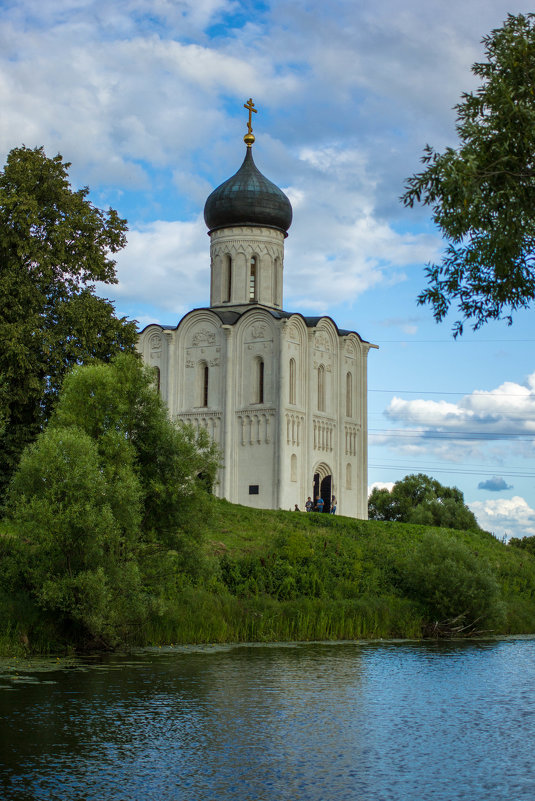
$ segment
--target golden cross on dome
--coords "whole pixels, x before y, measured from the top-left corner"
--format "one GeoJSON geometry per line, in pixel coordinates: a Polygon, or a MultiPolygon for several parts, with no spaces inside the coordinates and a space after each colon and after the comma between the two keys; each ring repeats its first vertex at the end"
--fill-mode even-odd
{"type": "Polygon", "coordinates": [[[254,103],[251,97],[248,101],[245,105],[244,103],[244,108],[248,109],[249,113],[249,118],[247,124],[248,129],[248,133],[251,134],[252,132],[252,112],[257,113],[257,109],[254,107],[254,103]]]}
{"type": "Polygon", "coordinates": [[[244,137],[244,141],[249,149],[254,142],[255,138],[252,132],[252,112],[257,113],[257,109],[254,107],[254,103],[251,97],[248,101],[243,107],[249,110],[249,118],[247,124],[248,132],[244,137]]]}

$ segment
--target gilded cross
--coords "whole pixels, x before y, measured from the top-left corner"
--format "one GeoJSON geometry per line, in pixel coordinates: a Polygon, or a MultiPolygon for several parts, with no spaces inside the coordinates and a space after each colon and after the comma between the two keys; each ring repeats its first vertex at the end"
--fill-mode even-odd
{"type": "Polygon", "coordinates": [[[254,103],[250,97],[248,101],[245,105],[244,103],[244,108],[248,109],[249,113],[249,118],[247,124],[248,129],[248,133],[251,134],[252,132],[252,112],[257,113],[257,109],[254,107],[254,103]]]}

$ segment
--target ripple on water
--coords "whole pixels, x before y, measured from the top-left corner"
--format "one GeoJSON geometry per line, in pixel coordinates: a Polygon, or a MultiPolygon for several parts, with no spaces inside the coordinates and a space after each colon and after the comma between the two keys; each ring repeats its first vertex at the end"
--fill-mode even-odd
{"type": "Polygon", "coordinates": [[[141,650],[134,654],[65,662],[32,660],[31,664],[0,665],[0,685],[19,691],[0,693],[0,724],[4,762],[2,799],[56,799],[169,801],[179,799],[231,801],[287,799],[294,801],[487,801],[533,801],[535,794],[531,744],[535,733],[535,641],[518,639],[472,643],[329,643],[176,648],[141,650]]]}

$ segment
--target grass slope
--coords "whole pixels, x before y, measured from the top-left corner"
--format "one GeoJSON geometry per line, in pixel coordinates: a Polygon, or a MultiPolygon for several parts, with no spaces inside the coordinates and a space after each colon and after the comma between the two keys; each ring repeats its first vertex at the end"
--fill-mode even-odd
{"type": "MultiPolygon", "coordinates": [[[[234,642],[475,635],[484,632],[499,634],[535,633],[535,556],[524,549],[506,545],[483,531],[459,531],[406,524],[363,521],[324,514],[256,510],[213,499],[204,524],[203,556],[189,575],[182,570],[146,587],[152,598],[150,617],[127,624],[118,646],[204,642],[234,642]]],[[[9,571],[17,562],[4,561],[4,587],[0,586],[0,655],[55,652],[69,648],[88,648],[87,640],[71,622],[41,608],[37,599],[22,591],[13,594],[8,587],[9,571]]],[[[5,560],[9,552],[9,536],[0,536],[5,560]]]]}
{"type": "Polygon", "coordinates": [[[181,601],[151,632],[152,641],[182,642],[193,641],[251,641],[429,636],[490,631],[497,633],[535,633],[535,557],[505,544],[483,531],[464,532],[413,525],[358,520],[322,514],[256,510],[217,500],[212,520],[206,530],[206,553],[211,565],[204,588],[197,586],[182,594],[181,601]]]}

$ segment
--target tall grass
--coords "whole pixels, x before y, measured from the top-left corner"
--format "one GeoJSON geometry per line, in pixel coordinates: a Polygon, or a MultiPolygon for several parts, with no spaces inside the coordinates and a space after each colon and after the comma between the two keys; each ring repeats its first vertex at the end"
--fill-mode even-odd
{"type": "Polygon", "coordinates": [[[198,587],[182,594],[168,614],[151,622],[143,632],[145,641],[154,644],[162,643],[215,642],[264,642],[401,637],[412,638],[420,636],[421,618],[415,605],[406,599],[365,597],[351,600],[336,600],[309,598],[300,598],[289,601],[279,601],[269,596],[238,598],[227,593],[213,594],[198,587]]]}

